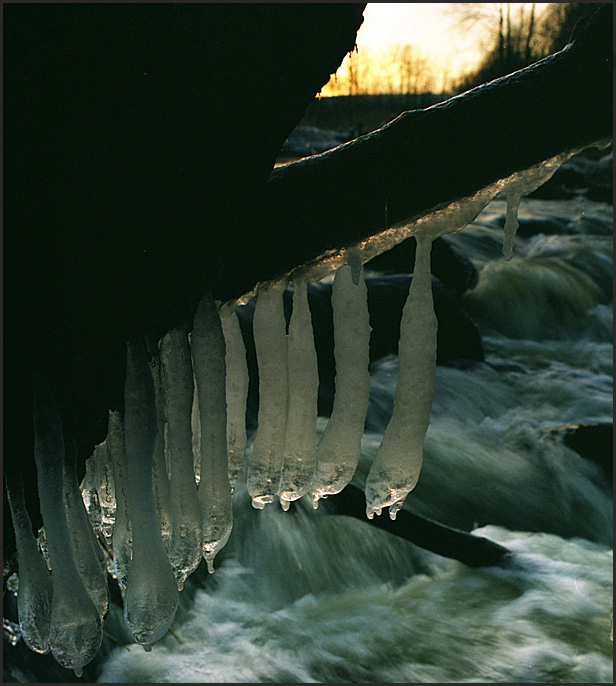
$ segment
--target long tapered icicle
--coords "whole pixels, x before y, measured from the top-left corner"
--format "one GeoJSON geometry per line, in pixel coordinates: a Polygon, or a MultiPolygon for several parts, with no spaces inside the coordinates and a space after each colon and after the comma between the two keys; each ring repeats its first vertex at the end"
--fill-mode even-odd
{"type": "Polygon", "coordinates": [[[160,345],[160,355],[164,380],[167,423],[166,437],[170,469],[170,495],[171,533],[169,555],[179,590],[183,588],[185,580],[197,567],[201,560],[203,535],[202,519],[194,473],[191,420],[193,400],[193,373],[190,348],[187,331],[177,327],[164,336],[160,345]]]}
{"type": "Polygon", "coordinates": [[[85,589],[74,561],[63,501],[63,465],[65,452],[61,421],[53,393],[45,382],[36,379],[34,389],[34,449],[37,472],[40,509],[45,528],[48,551],[52,569],[52,602],[49,644],[52,654],[59,664],[74,671],[77,676],[82,676],[82,668],[94,658],[102,642],[102,626],[98,612],[85,589]]]}
{"type": "Polygon", "coordinates": [[[357,285],[353,281],[353,266],[343,265],[337,271],[333,282],[332,299],[334,330],[334,352],[336,369],[334,402],[331,415],[317,449],[317,466],[311,492],[314,507],[318,507],[318,499],[340,492],[353,477],[360,457],[361,442],[369,400],[369,350],[370,328],[366,286],[362,266],[357,277],[357,285]]]}
{"type": "Polygon", "coordinates": [[[98,551],[103,552],[90,525],[89,519],[80,493],[76,471],[76,446],[67,446],[64,467],[64,500],[74,560],[85,588],[98,612],[101,623],[105,621],[109,612],[109,605],[110,601],[105,561],[98,551]]]}
{"type": "Polygon", "coordinates": [[[369,519],[386,507],[390,507],[390,517],[394,519],[408,493],[416,486],[423,460],[423,443],[429,423],[430,413],[434,392],[434,378],[436,362],[436,346],[437,320],[434,312],[431,280],[430,257],[432,238],[419,235],[417,239],[415,266],[409,294],[404,308],[400,328],[399,351],[399,367],[393,414],[384,434],[382,441],[367,478],[365,489],[367,506],[366,512],[369,519]]]}
{"type": "Polygon", "coordinates": [[[152,484],[161,535],[165,549],[169,552],[171,533],[171,517],[170,484],[167,471],[165,444],[165,426],[166,422],[165,401],[165,392],[162,367],[158,350],[156,350],[150,359],[150,365],[154,383],[156,412],[157,416],[157,430],[154,451],[154,455],[152,471],[152,484]]]}
{"type": "Polygon", "coordinates": [[[253,318],[253,330],[257,359],[259,379],[259,397],[258,426],[247,471],[247,485],[253,507],[260,509],[272,502],[279,492],[283,459],[287,406],[287,346],[286,327],[283,304],[283,285],[275,285],[271,287],[264,287],[259,290],[253,318]]]}
{"type": "Polygon", "coordinates": [[[19,582],[18,599],[18,616],[21,633],[27,646],[35,652],[44,654],[49,652],[49,640],[52,602],[52,581],[45,562],[39,550],[25,502],[22,479],[21,474],[11,475],[7,473],[5,477],[6,491],[12,518],[17,552],[19,582]]]}
{"type": "Polygon", "coordinates": [[[127,489],[127,467],[125,447],[123,422],[120,413],[116,411],[109,411],[108,430],[106,442],[108,458],[112,464],[116,502],[115,519],[113,528],[112,543],[113,560],[118,583],[122,589],[126,589],[129,565],[132,557],[132,535],[128,510],[127,489]]]}
{"type": "Polygon", "coordinates": [[[311,318],[307,295],[307,285],[305,281],[294,281],[293,309],[289,325],[288,344],[288,403],[284,450],[284,459],[279,494],[281,506],[287,511],[290,502],[298,499],[308,492],[312,482],[316,466],[316,431],[318,386],[319,382],[317,360],[311,318]]]}
{"type": "Polygon", "coordinates": [[[227,442],[229,477],[231,488],[233,492],[240,471],[244,463],[247,439],[246,430],[246,406],[249,382],[249,376],[245,349],[238,317],[235,311],[231,311],[227,308],[223,308],[220,312],[226,348],[226,390],[227,412],[227,442]]]}
{"type": "Polygon", "coordinates": [[[125,619],[136,641],[149,650],[152,644],[164,636],[173,621],[178,603],[178,593],[175,578],[161,537],[152,486],[153,457],[157,432],[157,417],[153,379],[143,344],[128,343],[126,374],[124,394],[124,426],[127,467],[127,495],[132,534],[132,558],[129,566],[125,598],[125,619]]]}
{"type": "Polygon", "coordinates": [[[227,442],[225,343],[222,327],[216,305],[211,295],[206,294],[197,307],[191,338],[191,349],[198,394],[201,434],[201,477],[198,492],[203,520],[203,554],[210,572],[214,572],[213,559],[226,543],[232,530],[232,517],[231,494],[228,471],[227,442]]]}

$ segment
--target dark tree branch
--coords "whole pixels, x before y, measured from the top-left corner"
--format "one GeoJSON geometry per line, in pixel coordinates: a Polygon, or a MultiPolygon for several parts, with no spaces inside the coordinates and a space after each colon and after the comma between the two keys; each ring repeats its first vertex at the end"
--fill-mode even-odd
{"type": "Polygon", "coordinates": [[[612,5],[604,5],[575,31],[572,41],[563,50],[524,69],[474,89],[428,109],[407,112],[380,129],[327,152],[273,170],[261,207],[261,223],[254,221],[254,233],[236,254],[232,270],[226,272],[218,287],[218,297],[229,300],[251,290],[257,282],[276,278],[318,257],[326,250],[350,245],[382,231],[398,221],[411,220],[448,203],[467,196],[497,180],[566,151],[584,147],[612,136],[612,5]]]}
{"type": "Polygon", "coordinates": [[[399,511],[395,520],[391,520],[387,512],[370,520],[366,519],[366,503],[364,493],[355,486],[347,485],[340,493],[324,500],[324,507],[334,514],[354,517],[409,541],[422,548],[446,557],[456,559],[470,567],[476,567],[506,564],[513,554],[507,549],[485,538],[452,528],[415,514],[405,509],[399,511]]]}

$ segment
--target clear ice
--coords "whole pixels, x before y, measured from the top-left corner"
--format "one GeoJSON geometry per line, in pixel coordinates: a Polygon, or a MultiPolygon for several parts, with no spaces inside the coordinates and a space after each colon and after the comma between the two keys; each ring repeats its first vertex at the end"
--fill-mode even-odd
{"type": "Polygon", "coordinates": [[[226,366],[227,435],[227,444],[229,477],[232,493],[235,487],[239,473],[244,463],[247,439],[246,430],[246,406],[249,382],[249,376],[245,348],[238,317],[235,311],[224,306],[220,313],[226,348],[225,362],[226,366]]]}
{"type": "Polygon", "coordinates": [[[39,550],[25,502],[21,474],[11,475],[7,473],[5,477],[6,489],[15,535],[17,554],[19,582],[18,601],[18,615],[21,634],[27,646],[35,652],[43,654],[49,652],[49,641],[52,599],[52,581],[46,564],[39,550]]]}
{"type": "Polygon", "coordinates": [[[369,398],[369,354],[370,328],[366,286],[362,267],[360,267],[357,285],[353,281],[353,266],[343,265],[336,271],[332,291],[332,298],[334,333],[334,353],[336,369],[335,390],[332,413],[317,448],[317,464],[315,476],[310,490],[314,508],[318,506],[318,499],[340,492],[353,477],[360,457],[361,444],[369,398]]]}
{"type": "Polygon", "coordinates": [[[123,422],[120,413],[113,410],[109,412],[106,445],[109,459],[112,465],[114,481],[116,502],[115,519],[113,527],[112,544],[113,559],[117,581],[121,588],[125,590],[132,553],[132,535],[128,510],[127,481],[127,466],[123,422]]]}
{"type": "Polygon", "coordinates": [[[154,455],[152,471],[152,483],[157,515],[162,538],[165,549],[169,552],[171,535],[171,510],[169,477],[167,471],[167,457],[165,447],[165,429],[166,425],[165,394],[162,367],[158,349],[150,358],[150,366],[154,383],[157,420],[157,430],[154,451],[154,455]]]}
{"type": "Polygon", "coordinates": [[[311,316],[308,302],[306,281],[301,280],[294,281],[293,308],[289,325],[288,342],[288,397],[287,416],[284,447],[284,458],[279,494],[281,506],[286,510],[290,502],[298,499],[308,492],[312,482],[316,466],[316,437],[317,403],[319,379],[311,316]]]}
{"type": "Polygon", "coordinates": [[[232,528],[232,514],[231,491],[228,472],[227,441],[225,342],[221,323],[216,304],[210,294],[206,294],[199,304],[196,310],[191,338],[191,349],[198,394],[201,435],[201,478],[198,489],[203,525],[203,556],[207,562],[208,570],[212,573],[214,557],[227,542],[232,528]]]}
{"type": "Polygon", "coordinates": [[[69,530],[73,556],[83,584],[99,614],[100,622],[104,623],[109,612],[109,605],[110,601],[104,552],[93,531],[80,492],[76,471],[76,446],[70,446],[65,451],[64,476],[64,500],[66,511],[66,519],[69,530]]]}
{"type": "Polygon", "coordinates": [[[74,561],[63,499],[63,467],[65,451],[61,420],[52,391],[44,381],[36,379],[34,390],[34,453],[37,472],[40,509],[45,528],[48,553],[52,570],[52,599],[49,644],[53,656],[59,664],[78,673],[97,653],[102,641],[102,626],[99,614],[85,589],[74,561]]]}
{"type": "Polygon", "coordinates": [[[272,502],[279,492],[283,459],[287,406],[287,346],[286,325],[283,304],[283,286],[278,284],[272,286],[259,288],[253,319],[253,332],[257,358],[259,379],[259,397],[258,426],[248,466],[247,477],[247,486],[254,508],[259,509],[272,502]]]}
{"type": "Polygon", "coordinates": [[[180,591],[186,579],[197,567],[201,560],[203,539],[202,519],[194,473],[191,420],[194,393],[193,374],[190,346],[187,331],[177,327],[164,336],[160,345],[160,352],[165,390],[165,403],[167,422],[166,438],[170,470],[170,500],[171,532],[169,557],[180,591]]]}
{"type": "Polygon", "coordinates": [[[400,328],[399,351],[399,368],[393,413],[367,478],[365,489],[368,519],[386,507],[390,507],[390,517],[394,519],[406,496],[416,486],[423,460],[423,442],[428,427],[434,391],[434,377],[436,362],[436,345],[437,323],[433,305],[430,262],[432,238],[418,235],[415,266],[407,300],[404,307],[400,328]]]}
{"type": "Polygon", "coordinates": [[[178,601],[177,585],[161,536],[153,491],[152,476],[157,429],[157,412],[153,379],[144,346],[137,343],[128,343],[126,374],[124,394],[124,433],[127,468],[126,473],[127,496],[132,534],[132,558],[129,565],[126,586],[124,614],[126,622],[136,641],[143,645],[150,645],[164,636],[174,619],[178,601]]]}

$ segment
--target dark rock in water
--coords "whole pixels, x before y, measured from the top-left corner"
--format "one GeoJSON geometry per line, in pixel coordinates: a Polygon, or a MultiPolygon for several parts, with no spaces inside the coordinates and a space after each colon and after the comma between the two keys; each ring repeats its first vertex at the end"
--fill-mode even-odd
{"type": "Polygon", "coordinates": [[[613,423],[603,422],[605,423],[593,423],[559,426],[550,429],[551,435],[560,435],[564,444],[584,458],[598,465],[608,477],[611,484],[613,477],[613,423]]]}
{"type": "Polygon", "coordinates": [[[470,567],[478,567],[498,565],[505,566],[513,559],[512,553],[506,548],[483,537],[450,527],[403,509],[399,511],[395,520],[391,520],[387,512],[368,521],[365,516],[366,508],[365,496],[362,490],[349,484],[337,495],[324,499],[324,508],[334,514],[354,517],[368,524],[387,531],[434,553],[458,560],[470,567]]]}
{"type": "MultiPolygon", "coordinates": [[[[368,304],[372,329],[370,341],[370,362],[392,354],[397,354],[400,322],[412,278],[409,274],[395,276],[367,277],[368,304]]],[[[460,360],[483,361],[484,357],[479,333],[475,325],[466,317],[457,300],[437,279],[433,279],[433,291],[436,315],[438,320],[437,347],[437,364],[447,364],[460,360]]],[[[320,381],[319,392],[319,414],[330,415],[333,398],[335,374],[333,320],[331,301],[332,283],[313,283],[308,286],[308,297],[312,318],[320,381]]],[[[256,355],[252,331],[252,319],[254,311],[254,300],[237,309],[246,348],[250,377],[248,400],[249,415],[255,418],[258,401],[258,388],[256,355]]],[[[292,309],[292,289],[284,293],[285,313],[288,325],[292,309]]]]}
{"type": "MultiPolygon", "coordinates": [[[[461,295],[467,290],[475,286],[478,278],[477,272],[474,266],[468,258],[458,252],[444,238],[438,238],[432,243],[431,262],[431,273],[438,278],[443,286],[457,295],[461,295]]],[[[366,269],[386,274],[409,274],[413,272],[415,258],[416,242],[415,237],[410,237],[387,251],[375,257],[366,263],[366,269]]]]}
{"type": "Polygon", "coordinates": [[[593,151],[586,151],[574,156],[564,163],[547,182],[531,193],[529,197],[548,200],[553,199],[568,199],[581,194],[591,200],[613,204],[613,153],[604,154],[600,151],[593,151]]]}

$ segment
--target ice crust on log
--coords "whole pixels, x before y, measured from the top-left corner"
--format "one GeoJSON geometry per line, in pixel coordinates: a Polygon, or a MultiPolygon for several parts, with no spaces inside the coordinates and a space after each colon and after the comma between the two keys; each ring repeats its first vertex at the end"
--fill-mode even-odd
{"type": "Polygon", "coordinates": [[[178,585],[178,590],[182,590],[186,578],[197,568],[202,556],[203,534],[202,519],[194,472],[191,422],[194,391],[191,351],[187,331],[176,327],[162,338],[160,345],[160,352],[165,394],[165,408],[167,421],[166,442],[170,472],[170,516],[171,532],[169,550],[169,557],[178,585]]]}
{"type": "Polygon", "coordinates": [[[225,340],[226,352],[225,356],[226,372],[227,432],[227,444],[229,479],[232,492],[234,491],[238,475],[244,464],[247,440],[246,427],[246,409],[249,381],[249,375],[245,348],[237,313],[230,308],[222,307],[220,313],[221,321],[225,340]]]}
{"type": "Polygon", "coordinates": [[[316,465],[316,435],[317,405],[319,378],[311,315],[308,302],[306,282],[301,280],[294,281],[293,308],[289,324],[287,359],[288,385],[288,399],[281,481],[279,492],[280,503],[283,509],[287,511],[290,502],[298,499],[308,492],[314,476],[316,465]]]}
{"type": "Polygon", "coordinates": [[[389,507],[392,520],[402,506],[407,494],[414,488],[418,480],[423,460],[423,443],[429,422],[434,390],[434,378],[436,363],[436,344],[437,322],[433,304],[430,263],[430,257],[432,241],[430,237],[418,236],[414,271],[400,326],[399,354],[399,368],[393,413],[368,475],[365,488],[366,498],[366,513],[369,519],[380,513],[384,507],[389,507]]]}
{"type": "Polygon", "coordinates": [[[315,509],[320,498],[340,492],[353,476],[359,460],[363,433],[369,398],[369,354],[370,328],[366,286],[363,275],[363,266],[359,271],[356,285],[353,280],[353,265],[343,265],[336,270],[332,290],[332,299],[334,334],[334,355],[336,368],[334,401],[331,415],[317,449],[317,468],[311,488],[311,496],[315,509]]]}
{"type": "Polygon", "coordinates": [[[126,589],[129,568],[132,555],[132,534],[128,506],[127,464],[125,446],[123,421],[119,411],[109,411],[108,430],[106,442],[108,457],[112,464],[116,499],[115,519],[113,528],[112,545],[113,558],[116,576],[118,583],[122,589],[126,589]]]}
{"type": "Polygon", "coordinates": [[[52,602],[52,580],[33,533],[32,524],[26,507],[21,474],[7,475],[5,477],[6,490],[15,534],[19,575],[18,606],[18,617],[20,629],[25,643],[32,651],[43,654],[48,653],[52,602]]]}
{"type": "Polygon", "coordinates": [[[103,557],[104,553],[92,529],[80,492],[76,471],[76,448],[72,446],[65,450],[64,477],[64,499],[67,523],[69,530],[73,557],[84,586],[99,615],[100,622],[104,623],[109,612],[110,596],[107,582],[106,561],[103,557]]]}
{"type": "Polygon", "coordinates": [[[61,421],[52,390],[43,380],[35,379],[34,390],[34,453],[37,472],[40,508],[45,528],[48,553],[52,570],[52,599],[49,644],[52,654],[59,664],[74,671],[77,676],[81,676],[83,666],[91,661],[98,651],[102,641],[102,627],[99,614],[83,585],[72,554],[70,533],[68,528],[63,499],[63,466],[65,449],[61,421]]]}
{"type": "Polygon", "coordinates": [[[210,572],[214,572],[213,561],[216,554],[226,543],[231,532],[232,520],[231,490],[229,480],[226,433],[227,429],[226,392],[225,340],[216,304],[210,294],[206,294],[197,307],[191,337],[191,349],[198,396],[201,436],[200,451],[201,478],[198,489],[203,525],[203,554],[210,572]]]}
{"type": "Polygon", "coordinates": [[[132,558],[129,565],[125,598],[125,620],[136,641],[147,650],[166,633],[174,618],[178,602],[178,592],[175,578],[161,537],[153,492],[152,475],[157,428],[157,417],[154,384],[143,344],[128,342],[127,347],[127,360],[124,399],[124,425],[126,458],[127,494],[132,534],[132,558]]]}
{"type": "Polygon", "coordinates": [[[283,284],[276,284],[259,289],[253,320],[253,329],[259,376],[259,397],[258,426],[247,471],[247,486],[254,508],[259,509],[272,502],[279,492],[283,459],[287,408],[287,348],[286,325],[283,304],[283,284]]]}

